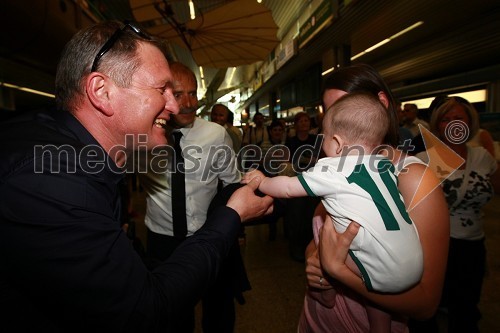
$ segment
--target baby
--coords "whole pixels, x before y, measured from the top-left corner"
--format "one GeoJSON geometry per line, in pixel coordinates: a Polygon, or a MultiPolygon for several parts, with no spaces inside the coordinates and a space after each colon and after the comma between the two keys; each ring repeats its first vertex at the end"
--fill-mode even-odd
{"type": "MultiPolygon", "coordinates": [[[[256,176],[261,177],[259,191],[277,198],[289,198],[305,196],[320,196],[323,204],[333,220],[337,231],[343,232],[353,220],[362,225],[350,248],[346,265],[362,278],[367,289],[371,291],[389,293],[398,293],[410,288],[420,280],[423,269],[423,255],[417,231],[408,214],[398,188],[393,163],[383,156],[371,153],[380,145],[388,129],[389,123],[387,112],[379,100],[369,94],[347,94],[338,100],[326,113],[323,122],[324,139],[323,149],[327,157],[320,159],[314,167],[295,177],[280,176],[267,179],[260,171],[254,170],[245,175],[242,182],[247,183],[256,176]]],[[[366,308],[372,332],[390,332],[390,315],[368,304],[366,308]]],[[[334,289],[329,292],[318,292],[324,305],[332,307],[334,303],[334,289]]],[[[323,222],[315,218],[314,223],[315,240],[318,241],[317,234],[323,222]]]]}

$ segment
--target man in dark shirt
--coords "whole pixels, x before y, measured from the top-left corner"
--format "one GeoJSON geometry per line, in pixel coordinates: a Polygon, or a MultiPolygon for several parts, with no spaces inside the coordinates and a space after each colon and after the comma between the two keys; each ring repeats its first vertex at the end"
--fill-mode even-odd
{"type": "Polygon", "coordinates": [[[167,150],[164,126],[172,114],[178,113],[178,107],[172,94],[171,74],[160,44],[130,24],[106,22],[87,29],[75,35],[65,48],[56,74],[56,102],[60,112],[27,114],[0,124],[0,211],[0,304],[3,316],[2,326],[11,328],[18,332],[30,331],[71,332],[145,332],[168,331],[179,312],[195,305],[206,288],[214,281],[221,262],[237,236],[241,222],[265,214],[270,208],[273,199],[254,195],[258,182],[238,189],[224,206],[216,208],[199,231],[179,246],[169,259],[150,271],[143,264],[120,225],[121,204],[118,186],[124,175],[123,167],[134,151],[144,149],[151,153],[167,150]]]}

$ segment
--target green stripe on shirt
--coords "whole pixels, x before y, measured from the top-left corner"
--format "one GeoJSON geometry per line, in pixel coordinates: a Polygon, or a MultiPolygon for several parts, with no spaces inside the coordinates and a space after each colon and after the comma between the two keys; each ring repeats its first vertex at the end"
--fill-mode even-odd
{"type": "Polygon", "coordinates": [[[317,197],[313,191],[312,191],[303,177],[302,174],[298,174],[297,177],[301,184],[304,188],[309,196],[312,197],[317,197]]]}

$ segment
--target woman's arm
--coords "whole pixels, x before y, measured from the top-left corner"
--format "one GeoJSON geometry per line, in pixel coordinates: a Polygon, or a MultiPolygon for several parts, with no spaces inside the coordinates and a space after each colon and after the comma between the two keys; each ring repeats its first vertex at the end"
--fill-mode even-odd
{"type": "Polygon", "coordinates": [[[494,189],[495,193],[500,194],[500,163],[497,163],[497,167],[495,172],[490,175],[490,181],[494,189]]]}
{"type": "Polygon", "coordinates": [[[411,205],[416,207],[409,212],[410,216],[417,227],[423,251],[424,261],[423,275],[419,283],[408,291],[398,294],[379,294],[368,291],[359,277],[349,270],[345,264],[348,247],[358,229],[349,227],[346,233],[342,234],[336,233],[330,222],[324,225],[320,243],[320,257],[323,269],[334,278],[351,289],[377,304],[389,310],[418,319],[424,319],[433,315],[437,308],[441,295],[447,260],[449,236],[449,220],[448,209],[441,189],[433,173],[425,172],[426,167],[419,164],[413,164],[408,167],[408,172],[399,175],[399,188],[405,200],[405,204],[409,206],[417,190],[423,187],[429,189],[429,194],[421,199],[419,203],[411,205]],[[335,257],[330,254],[336,253],[335,257]]]}
{"type": "Polygon", "coordinates": [[[491,135],[487,130],[484,129],[479,131],[479,141],[482,147],[484,147],[491,155],[491,156],[495,157],[495,154],[494,141],[491,135]]]}

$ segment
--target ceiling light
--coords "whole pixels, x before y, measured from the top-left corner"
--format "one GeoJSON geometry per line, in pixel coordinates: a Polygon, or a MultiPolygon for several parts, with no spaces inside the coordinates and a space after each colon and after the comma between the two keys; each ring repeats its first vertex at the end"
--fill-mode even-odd
{"type": "Polygon", "coordinates": [[[55,98],[55,95],[37,90],[29,88],[16,85],[8,83],[0,82],[0,86],[4,86],[8,88],[15,89],[26,92],[36,94],[41,95],[46,97],[55,98]]]}
{"type": "MultiPolygon", "coordinates": [[[[450,97],[454,96],[458,96],[463,98],[467,100],[471,103],[478,103],[486,101],[486,89],[481,89],[477,90],[457,93],[447,95],[450,97]]],[[[410,103],[416,104],[419,109],[424,109],[429,108],[430,104],[434,99],[434,97],[427,98],[417,99],[404,101],[402,105],[410,103]]]]}
{"type": "Polygon", "coordinates": [[[372,51],[377,48],[387,43],[404,34],[416,28],[425,23],[422,21],[420,21],[402,30],[388,38],[385,39],[372,46],[361,52],[352,57],[351,56],[351,61],[356,59],[362,56],[367,53],[372,51]]]}
{"type": "Polygon", "coordinates": [[[335,68],[336,67],[332,67],[328,69],[321,73],[323,74],[320,75],[324,76],[328,74],[334,70],[335,68]]]}
{"type": "Polygon", "coordinates": [[[190,17],[192,20],[196,18],[195,10],[193,1],[191,0],[189,0],[189,3],[190,17]]]}

